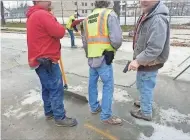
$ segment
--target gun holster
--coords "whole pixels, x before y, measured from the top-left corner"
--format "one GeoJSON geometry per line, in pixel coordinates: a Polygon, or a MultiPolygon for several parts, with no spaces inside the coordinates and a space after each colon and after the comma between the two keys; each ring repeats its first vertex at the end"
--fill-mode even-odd
{"type": "Polygon", "coordinates": [[[52,64],[53,64],[51,59],[47,58],[38,58],[37,60],[40,64],[40,66],[44,67],[47,71],[47,72],[51,73],[52,71],[52,64]]]}
{"type": "Polygon", "coordinates": [[[103,54],[105,57],[106,64],[109,65],[113,62],[114,56],[114,52],[112,51],[106,51],[106,49],[103,53],[103,54]]]}

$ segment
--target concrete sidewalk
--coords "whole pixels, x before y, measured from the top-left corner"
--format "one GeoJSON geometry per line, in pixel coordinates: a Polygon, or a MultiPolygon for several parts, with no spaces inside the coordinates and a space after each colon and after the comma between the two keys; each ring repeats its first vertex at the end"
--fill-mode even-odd
{"type": "MultiPolygon", "coordinates": [[[[124,121],[124,126],[111,126],[102,124],[99,119],[99,115],[90,115],[88,104],[70,96],[66,96],[64,101],[68,116],[75,116],[80,124],[76,127],[72,128],[61,128],[54,126],[54,121],[45,121],[43,113],[43,104],[41,98],[41,89],[38,77],[33,70],[30,70],[27,63],[27,52],[26,39],[25,35],[3,34],[2,37],[1,55],[2,59],[1,60],[2,100],[2,140],[11,139],[18,140],[22,139],[27,140],[33,139],[37,140],[56,139],[62,139],[73,140],[77,139],[86,140],[108,139],[113,140],[177,140],[190,140],[190,112],[189,108],[190,104],[190,98],[189,94],[190,88],[190,82],[181,80],[173,81],[171,77],[165,76],[163,74],[159,75],[158,82],[155,92],[154,114],[153,121],[151,122],[140,121],[130,116],[129,111],[134,108],[132,104],[138,97],[138,93],[134,85],[129,89],[129,86],[135,82],[135,73],[131,72],[126,74],[122,73],[122,71],[128,59],[132,59],[131,43],[124,42],[123,46],[117,54],[114,63],[115,86],[113,110],[113,114],[120,116],[124,121]]],[[[69,86],[69,91],[87,96],[88,80],[88,67],[84,52],[82,48],[73,49],[69,48],[69,39],[65,38],[63,41],[62,55],[69,86]]],[[[101,101],[102,88],[102,84],[100,80],[99,85],[99,98],[101,101]]],[[[77,44],[81,46],[81,40],[77,40],[77,44]]],[[[183,58],[187,56],[179,56],[183,58]]]]}

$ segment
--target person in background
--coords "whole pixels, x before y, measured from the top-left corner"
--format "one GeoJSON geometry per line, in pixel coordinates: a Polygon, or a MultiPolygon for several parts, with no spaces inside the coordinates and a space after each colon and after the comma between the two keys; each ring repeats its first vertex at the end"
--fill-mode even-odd
{"type": "Polygon", "coordinates": [[[112,61],[114,58],[115,52],[118,50],[122,43],[122,33],[119,22],[117,16],[114,11],[108,9],[110,2],[105,0],[100,1],[95,1],[95,8],[91,14],[83,21],[81,33],[82,35],[83,46],[85,50],[88,59],[89,69],[89,84],[88,88],[89,98],[90,109],[92,114],[96,114],[101,112],[100,117],[102,122],[106,124],[117,125],[121,125],[122,121],[119,117],[113,116],[112,111],[112,104],[114,88],[114,81],[113,74],[112,61]],[[98,98],[98,94],[97,83],[100,76],[103,83],[102,104],[99,103],[98,98]]]}
{"type": "Polygon", "coordinates": [[[66,27],[69,34],[71,38],[71,48],[76,48],[77,46],[75,44],[75,37],[73,31],[74,29],[76,33],[77,31],[78,33],[78,30],[76,26],[71,27],[73,26],[71,26],[72,24],[76,19],[76,17],[77,19],[79,15],[76,11],[75,14],[69,17],[68,21],[66,23],[66,27]]]}
{"type": "Polygon", "coordinates": [[[169,15],[169,11],[167,7],[159,0],[140,0],[140,4],[143,12],[142,16],[139,18],[135,32],[133,44],[134,54],[134,60],[130,64],[128,68],[130,70],[137,70],[137,77],[136,81],[137,87],[140,93],[140,101],[136,101],[134,104],[135,106],[140,107],[140,109],[131,111],[131,115],[134,117],[145,120],[150,121],[152,120],[152,113],[153,95],[153,91],[155,87],[158,70],[163,67],[168,58],[169,54],[170,30],[169,23],[167,17],[169,15]]]}
{"type": "Polygon", "coordinates": [[[34,6],[30,7],[27,13],[27,24],[26,22],[27,30],[27,36],[28,54],[28,58],[29,66],[35,70],[40,80],[42,88],[42,97],[44,105],[44,113],[47,120],[54,118],[56,126],[62,126],[69,127],[77,125],[76,119],[67,117],[65,111],[63,101],[64,92],[63,87],[63,83],[61,71],[58,62],[60,58],[60,40],[65,34],[65,30],[63,26],[57,22],[55,17],[49,12],[51,5],[51,1],[39,0],[41,1],[33,1],[34,6]]]}

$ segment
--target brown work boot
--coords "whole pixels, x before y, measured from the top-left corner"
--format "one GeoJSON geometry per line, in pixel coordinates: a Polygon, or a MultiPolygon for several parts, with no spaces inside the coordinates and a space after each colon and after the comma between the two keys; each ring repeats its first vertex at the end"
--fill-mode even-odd
{"type": "MultiPolygon", "coordinates": [[[[50,115],[46,115],[45,118],[46,116],[46,120],[50,120],[54,118],[54,115],[52,114],[50,115]]],[[[64,111],[66,115],[66,110],[64,110],[64,111]]]]}
{"type": "Polygon", "coordinates": [[[92,110],[91,113],[95,115],[96,114],[100,113],[102,110],[100,105],[96,110],[96,111],[93,112],[92,110]]]}
{"type": "Polygon", "coordinates": [[[65,117],[64,119],[60,120],[55,120],[55,125],[61,127],[72,127],[77,125],[77,120],[73,118],[71,118],[65,117]]]}
{"type": "Polygon", "coordinates": [[[139,102],[138,100],[134,102],[134,106],[140,108],[140,100],[139,102]]]}
{"type": "Polygon", "coordinates": [[[148,115],[143,114],[141,110],[139,109],[137,110],[133,110],[130,112],[132,116],[136,118],[141,119],[148,121],[152,121],[152,114],[148,115]]]}
{"type": "Polygon", "coordinates": [[[45,116],[46,118],[46,120],[50,120],[53,119],[54,116],[53,115],[53,114],[45,116]]]}
{"type": "Polygon", "coordinates": [[[102,123],[106,124],[115,125],[122,125],[122,121],[119,117],[113,116],[111,117],[107,120],[103,120],[102,123]]]}

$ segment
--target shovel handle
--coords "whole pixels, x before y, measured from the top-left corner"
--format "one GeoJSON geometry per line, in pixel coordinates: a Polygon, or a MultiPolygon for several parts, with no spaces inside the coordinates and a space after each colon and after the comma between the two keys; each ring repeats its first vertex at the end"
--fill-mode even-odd
{"type": "Polygon", "coordinates": [[[67,82],[65,73],[63,64],[62,59],[61,57],[60,60],[60,65],[63,79],[64,80],[64,84],[67,85],[67,82]]]}

